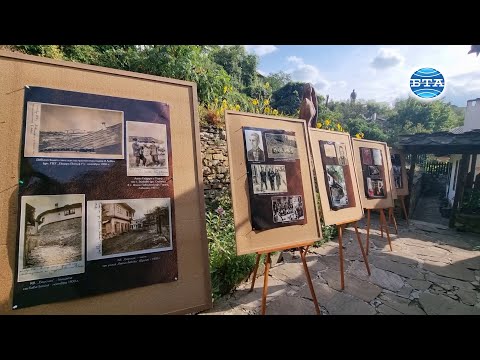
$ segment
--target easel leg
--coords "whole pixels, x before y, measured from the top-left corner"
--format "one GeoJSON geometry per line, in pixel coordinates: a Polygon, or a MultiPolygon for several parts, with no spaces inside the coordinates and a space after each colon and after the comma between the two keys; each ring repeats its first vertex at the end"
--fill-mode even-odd
{"type": "Polygon", "coordinates": [[[383,237],[383,224],[381,220],[380,219],[379,223],[381,234],[382,239],[383,237]]]}
{"type": "Polygon", "coordinates": [[[339,236],[338,234],[339,244],[339,251],[340,263],[341,283],[341,288],[343,291],[344,287],[344,264],[343,253],[342,234],[342,225],[338,225],[338,230],[339,236]]]}
{"type": "Polygon", "coordinates": [[[371,210],[369,209],[367,209],[367,228],[366,245],[366,252],[367,256],[369,252],[369,238],[370,226],[370,222],[371,210]]]}
{"type": "Polygon", "coordinates": [[[256,279],[257,270],[258,270],[260,258],[261,258],[261,254],[257,254],[255,267],[254,270],[252,282],[251,287],[249,291],[250,292],[252,292],[253,291],[256,279]]]}
{"type": "Polygon", "coordinates": [[[356,221],[354,224],[354,226],[357,238],[364,261],[367,269],[368,275],[371,275],[369,266],[368,259],[367,257],[364,249],[362,243],[358,229],[358,225],[356,221]]]}
{"type": "Polygon", "coordinates": [[[266,301],[268,290],[268,280],[270,265],[271,260],[270,257],[271,253],[267,253],[265,264],[264,284],[262,297],[262,301],[261,314],[265,316],[266,310],[266,301]]]}
{"type": "Polygon", "coordinates": [[[398,229],[397,224],[394,213],[393,208],[389,208],[389,221],[394,224],[395,232],[398,236],[398,229]]]}
{"type": "Polygon", "coordinates": [[[302,260],[305,273],[312,297],[317,315],[321,314],[318,302],[315,293],[313,285],[309,271],[306,261],[306,255],[308,250],[308,246],[304,249],[302,246],[300,249],[300,253],[302,260]]]}
{"type": "Polygon", "coordinates": [[[399,196],[401,203],[401,204],[403,211],[405,219],[407,223],[408,226],[409,224],[408,215],[406,209],[404,198],[402,195],[400,198],[399,196]]]}
{"type": "Polygon", "coordinates": [[[380,213],[381,221],[382,224],[382,221],[385,226],[385,229],[386,233],[390,248],[391,251],[393,251],[391,243],[391,241],[388,229],[388,224],[387,224],[385,215],[383,211],[383,209],[379,209],[380,213]]]}

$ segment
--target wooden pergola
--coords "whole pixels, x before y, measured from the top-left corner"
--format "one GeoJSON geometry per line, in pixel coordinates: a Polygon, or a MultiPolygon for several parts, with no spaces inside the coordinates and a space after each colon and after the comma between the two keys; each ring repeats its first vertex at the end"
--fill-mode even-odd
{"type": "Polygon", "coordinates": [[[470,172],[470,178],[467,177],[469,167],[474,169],[476,164],[477,156],[480,152],[480,128],[466,132],[460,133],[444,132],[428,133],[420,133],[409,135],[400,135],[395,147],[401,150],[406,154],[411,154],[411,165],[409,171],[409,190],[411,187],[418,154],[432,154],[439,156],[458,154],[462,155],[460,163],[455,194],[450,219],[449,226],[454,227],[456,214],[462,201],[466,184],[473,184],[475,171],[470,172]],[[471,156],[471,163],[468,162],[471,156]]]}

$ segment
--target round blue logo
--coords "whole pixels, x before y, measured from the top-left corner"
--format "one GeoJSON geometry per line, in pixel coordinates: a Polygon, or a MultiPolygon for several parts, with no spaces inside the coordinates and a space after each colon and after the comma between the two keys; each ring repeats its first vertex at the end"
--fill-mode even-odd
{"type": "Polygon", "coordinates": [[[433,100],[441,95],[444,90],[445,86],[445,80],[443,76],[440,72],[435,69],[431,68],[421,68],[412,75],[410,79],[410,88],[413,93],[418,99],[425,100],[433,100]]]}

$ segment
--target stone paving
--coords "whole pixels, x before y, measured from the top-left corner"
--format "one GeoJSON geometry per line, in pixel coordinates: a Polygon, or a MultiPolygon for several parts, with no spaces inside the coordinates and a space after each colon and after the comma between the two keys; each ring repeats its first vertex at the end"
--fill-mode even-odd
{"type": "MultiPolygon", "coordinates": [[[[372,219],[369,261],[372,275],[368,276],[353,228],[347,228],[344,235],[345,279],[345,290],[340,289],[338,245],[337,241],[331,241],[318,248],[310,248],[307,259],[317,298],[323,315],[434,315],[480,315],[480,238],[478,234],[460,233],[441,225],[412,220],[409,227],[403,220],[398,219],[398,236],[391,227],[393,252],[389,250],[387,239],[379,236],[378,217],[372,219]]],[[[315,310],[298,252],[288,251],[283,253],[283,261],[273,265],[270,271],[266,315],[315,315],[315,310]]],[[[231,294],[215,302],[213,308],[200,314],[232,315],[260,314],[263,280],[263,275],[256,279],[254,292],[249,292],[251,281],[243,283],[231,294]]],[[[364,221],[360,225],[360,232],[364,243],[366,234],[364,221]]]]}

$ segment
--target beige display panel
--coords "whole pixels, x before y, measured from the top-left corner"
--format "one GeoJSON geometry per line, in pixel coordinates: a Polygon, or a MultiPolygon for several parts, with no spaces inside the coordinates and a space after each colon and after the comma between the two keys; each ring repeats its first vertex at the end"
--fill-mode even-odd
{"type": "Polygon", "coordinates": [[[398,196],[405,196],[409,195],[408,184],[408,179],[404,154],[400,151],[393,148],[391,148],[390,151],[391,155],[396,156],[398,156],[400,160],[400,169],[396,169],[395,169],[393,164],[392,163],[393,171],[393,177],[398,176],[398,171],[400,170],[401,173],[399,177],[401,178],[401,186],[397,188],[395,188],[395,184],[393,181],[392,186],[392,187],[396,189],[396,192],[398,196]]]}
{"type": "Polygon", "coordinates": [[[398,198],[397,191],[394,185],[394,177],[392,164],[391,159],[391,152],[389,147],[387,147],[387,157],[388,171],[390,178],[390,187],[392,195],[392,199],[395,200],[398,198]]]}
{"type": "MultiPolygon", "coordinates": [[[[383,142],[352,138],[357,179],[361,203],[364,209],[381,209],[393,207],[393,201],[391,191],[391,180],[388,172],[387,151],[387,144],[383,142]],[[365,192],[368,173],[364,172],[369,170],[364,169],[360,152],[361,152],[360,148],[368,148],[378,150],[381,152],[381,156],[376,160],[381,160],[383,168],[383,187],[386,197],[370,198],[367,197],[365,192]]],[[[371,166],[379,166],[375,159],[372,153],[371,166]]]]}
{"type": "Polygon", "coordinates": [[[358,186],[352,146],[350,136],[348,133],[335,132],[317,129],[309,129],[310,143],[314,161],[316,175],[320,196],[323,218],[326,225],[340,224],[349,223],[361,219],[363,215],[363,208],[361,204],[358,186]],[[332,165],[335,167],[342,169],[344,176],[344,187],[346,191],[348,199],[348,206],[340,205],[338,209],[334,210],[336,204],[332,204],[332,186],[327,181],[325,171],[334,163],[346,165],[332,165]],[[322,156],[322,145],[324,148],[324,158],[339,159],[334,161],[323,161],[322,156]],[[345,146],[345,152],[344,154],[340,144],[345,146]],[[339,160],[344,156],[347,160],[339,160]],[[344,167],[348,165],[348,172],[344,167]],[[332,145],[327,143],[329,142],[335,143],[332,145]]]}
{"type": "Polygon", "coordinates": [[[241,112],[227,111],[225,116],[226,120],[226,129],[232,197],[236,237],[237,253],[239,255],[257,252],[275,251],[277,249],[295,247],[319,240],[322,238],[315,193],[313,175],[310,163],[310,153],[306,125],[305,121],[278,117],[273,117],[241,112]],[[304,204],[307,222],[303,225],[293,225],[258,231],[252,229],[249,190],[247,175],[244,141],[242,127],[250,127],[295,132],[303,186],[304,204]]]}
{"type": "Polygon", "coordinates": [[[197,104],[197,95],[195,83],[112,69],[0,51],[0,138],[4,140],[1,145],[0,170],[3,179],[0,192],[0,313],[17,314],[158,314],[189,313],[211,308],[211,289],[205,225],[205,218],[197,104]],[[173,185],[175,197],[175,221],[178,263],[178,281],[162,283],[68,301],[41,305],[12,311],[13,273],[15,269],[18,207],[19,161],[21,148],[24,95],[24,86],[36,86],[111,96],[164,102],[170,105],[172,153],[174,174],[178,174],[173,185]]]}

